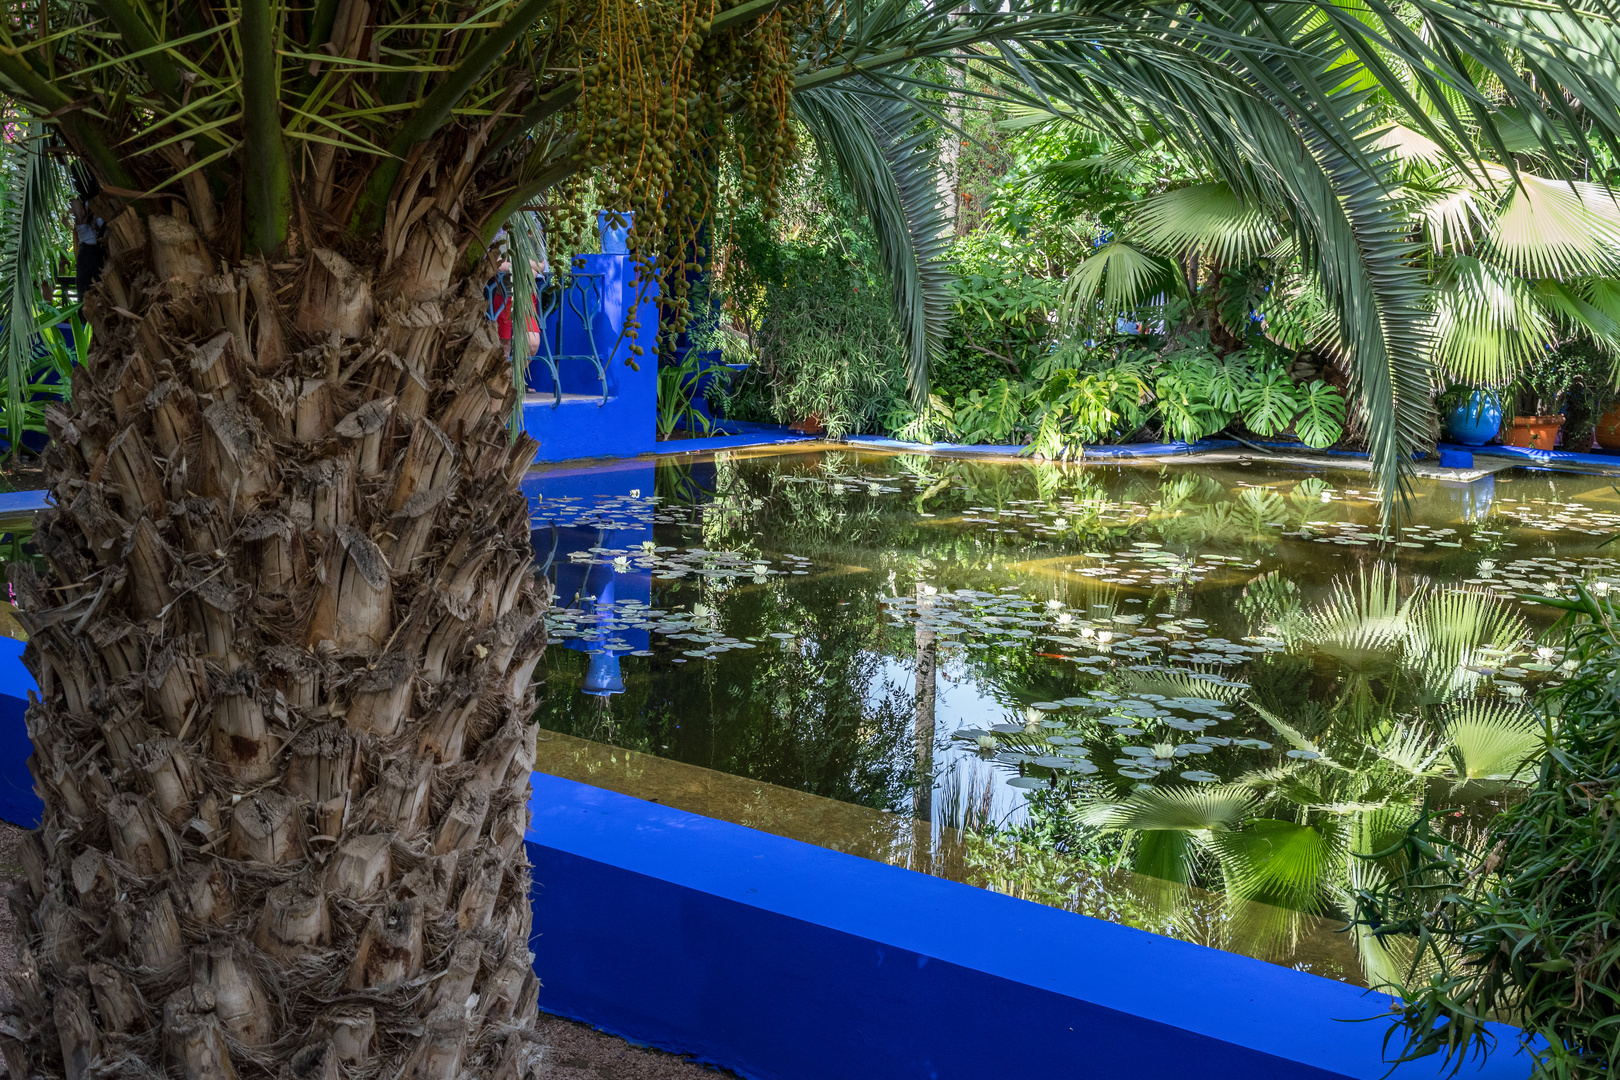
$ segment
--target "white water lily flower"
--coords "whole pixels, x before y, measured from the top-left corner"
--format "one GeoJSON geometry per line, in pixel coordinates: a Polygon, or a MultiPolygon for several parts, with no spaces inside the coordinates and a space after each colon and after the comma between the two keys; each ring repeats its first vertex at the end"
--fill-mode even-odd
{"type": "Polygon", "coordinates": [[[619,570],[624,570],[628,568],[629,564],[629,560],[628,556],[621,555],[615,557],[613,561],[615,568],[619,570]]]}
{"type": "Polygon", "coordinates": [[[995,750],[998,744],[996,738],[992,735],[979,735],[976,741],[979,750],[989,752],[995,750]]]}
{"type": "Polygon", "coordinates": [[[1105,644],[1113,640],[1114,634],[1110,631],[1105,630],[1096,632],[1097,641],[1105,644]]]}
{"type": "Polygon", "coordinates": [[[1556,650],[1551,647],[1545,646],[1536,648],[1535,653],[1539,660],[1544,663],[1549,662],[1553,659],[1556,654],[1556,650]]]}
{"type": "Polygon", "coordinates": [[[655,541],[647,540],[642,543],[642,549],[648,553],[652,553],[656,551],[657,547],[655,541]]]}
{"type": "Polygon", "coordinates": [[[1059,610],[1064,606],[1062,601],[1054,598],[1055,599],[1049,599],[1046,603],[1047,608],[1051,610],[1059,610]]]}

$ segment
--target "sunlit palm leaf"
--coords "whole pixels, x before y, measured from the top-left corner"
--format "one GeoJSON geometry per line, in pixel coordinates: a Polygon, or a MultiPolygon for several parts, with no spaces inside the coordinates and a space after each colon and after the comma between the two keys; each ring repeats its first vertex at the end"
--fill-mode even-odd
{"type": "Polygon", "coordinates": [[[1620,272],[1620,209],[1609,190],[1592,183],[1548,179],[1520,172],[1516,184],[1505,177],[1500,178],[1501,200],[1487,244],[1491,258],[1512,272],[1534,278],[1566,278],[1583,275],[1614,275],[1620,272]]]}
{"type": "Polygon", "coordinates": [[[1196,250],[1222,264],[1244,263],[1270,250],[1283,235],[1277,219],[1247,202],[1222,181],[1183,187],[1143,201],[1133,221],[1132,238],[1147,248],[1178,255],[1196,250]]]}
{"type": "Polygon", "coordinates": [[[1531,710],[1505,702],[1475,699],[1456,706],[1449,713],[1446,730],[1452,742],[1462,776],[1468,779],[1509,779],[1523,775],[1544,752],[1547,742],[1547,731],[1540,719],[1531,710]]]}
{"type": "Polygon", "coordinates": [[[1436,283],[1435,304],[1434,360],[1437,366],[1455,381],[1478,386],[1499,386],[1514,379],[1523,365],[1542,356],[1554,341],[1553,326],[1528,280],[1471,257],[1459,256],[1451,258],[1436,283]]]}

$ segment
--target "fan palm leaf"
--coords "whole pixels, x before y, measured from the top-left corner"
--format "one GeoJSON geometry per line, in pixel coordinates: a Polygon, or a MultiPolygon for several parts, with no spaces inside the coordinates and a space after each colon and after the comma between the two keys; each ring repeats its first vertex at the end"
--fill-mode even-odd
{"type": "Polygon", "coordinates": [[[1518,778],[1545,751],[1548,731],[1534,711],[1506,702],[1475,699],[1459,704],[1450,710],[1446,725],[1461,776],[1469,780],[1487,779],[1500,780],[1518,778]]]}
{"type": "Polygon", "coordinates": [[[1114,240],[1102,245],[1082,263],[1063,285],[1059,319],[1070,327],[1085,325],[1098,319],[1111,320],[1119,313],[1131,310],[1158,293],[1181,291],[1181,279],[1176,267],[1168,260],[1124,241],[1114,240]]]}
{"type": "Polygon", "coordinates": [[[1531,282],[1503,268],[1468,256],[1453,256],[1437,279],[1435,291],[1434,362],[1451,379],[1476,386],[1500,386],[1512,380],[1523,365],[1545,354],[1555,340],[1554,327],[1531,282]]]}
{"type": "Polygon", "coordinates": [[[1150,248],[1177,254],[1199,252],[1223,264],[1244,263],[1270,251],[1284,234],[1277,218],[1243,199],[1225,182],[1209,182],[1176,189],[1143,201],[1132,222],[1132,237],[1150,248]]]}

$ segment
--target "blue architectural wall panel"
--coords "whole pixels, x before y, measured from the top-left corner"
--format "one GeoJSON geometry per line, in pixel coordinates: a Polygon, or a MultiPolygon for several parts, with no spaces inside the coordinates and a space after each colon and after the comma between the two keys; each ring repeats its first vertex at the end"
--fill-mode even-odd
{"type": "Polygon", "coordinates": [[[31,827],[39,825],[44,805],[34,789],[32,776],[27,766],[32,747],[24,721],[28,692],[37,690],[37,684],[20,659],[26,643],[9,637],[0,637],[0,820],[31,827]]]}
{"type": "MultiPolygon", "coordinates": [[[[1340,983],[792,841],[537,773],[528,848],[534,868],[534,940],[542,1008],[652,1045],[688,1052],[757,1080],[946,1080],[994,1077],[1128,1078],[1182,1074],[1202,1080],[1376,1080],[1390,1074],[1380,1049],[1386,1023],[1344,1023],[1383,1014],[1387,999],[1340,983]]],[[[1464,1066],[1461,1076],[1520,1079],[1529,1071],[1512,1030],[1503,1028],[1496,1055],[1464,1066]]],[[[1433,1059],[1396,1070],[1397,1079],[1443,1075],[1433,1059]]]]}
{"type": "Polygon", "coordinates": [[[588,255],[575,257],[577,269],[602,276],[602,304],[587,335],[575,307],[564,301],[545,329],[558,355],[581,357],[591,351],[592,341],[604,353],[613,350],[602,362],[607,381],[607,401],[603,401],[603,384],[594,364],[584,358],[558,360],[564,403],[555,405],[553,380],[542,362],[530,366],[530,387],[537,392],[524,403],[524,427],[540,444],[539,461],[551,462],[590,457],[631,456],[652,452],[656,441],[657,376],[654,356],[658,317],[655,288],[639,286],[629,257],[624,255],[588,255]],[[620,340],[627,319],[634,309],[640,328],[620,340]],[[635,371],[628,364],[633,344],[644,349],[635,371]]]}

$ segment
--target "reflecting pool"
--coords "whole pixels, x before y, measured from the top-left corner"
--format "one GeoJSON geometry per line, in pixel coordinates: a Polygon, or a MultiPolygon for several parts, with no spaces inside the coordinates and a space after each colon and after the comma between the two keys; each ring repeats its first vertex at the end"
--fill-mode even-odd
{"type": "Polygon", "coordinates": [[[1403,960],[1398,942],[1389,948],[1340,932],[1348,893],[1395,869],[1380,857],[1429,804],[1448,830],[1479,830],[1535,764],[1546,729],[1527,702],[1540,682],[1561,676],[1557,642],[1539,638],[1554,614],[1515,597],[1620,583],[1620,562],[1599,545],[1620,526],[1620,498],[1608,478],[1506,469],[1467,483],[1418,480],[1399,533],[1382,533],[1369,475],[1265,459],[1167,465],[993,463],[820,449],[540,472],[533,525],[537,559],[557,591],[539,690],[540,768],[713,816],[1352,981],[1377,981],[1403,960]]]}

